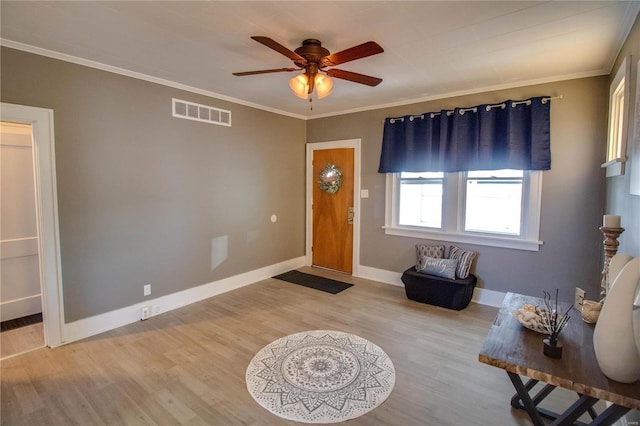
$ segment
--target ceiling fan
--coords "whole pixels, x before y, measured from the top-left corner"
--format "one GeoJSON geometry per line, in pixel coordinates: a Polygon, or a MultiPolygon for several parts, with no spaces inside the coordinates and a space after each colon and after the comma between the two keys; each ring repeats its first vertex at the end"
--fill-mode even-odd
{"type": "Polygon", "coordinates": [[[378,54],[384,51],[377,43],[370,41],[332,54],[326,48],[322,47],[320,40],[314,39],[307,39],[303,41],[301,46],[293,51],[275,41],[270,38],[262,36],[251,36],[252,39],[291,59],[298,68],[282,68],[232,73],[236,76],[243,76],[268,73],[283,72],[290,72],[304,70],[304,73],[292,78],[289,84],[291,89],[298,97],[311,100],[311,95],[315,88],[319,100],[331,93],[333,83],[330,77],[337,78],[370,86],[376,86],[383,80],[379,78],[335,68],[329,68],[340,64],[378,54]]]}

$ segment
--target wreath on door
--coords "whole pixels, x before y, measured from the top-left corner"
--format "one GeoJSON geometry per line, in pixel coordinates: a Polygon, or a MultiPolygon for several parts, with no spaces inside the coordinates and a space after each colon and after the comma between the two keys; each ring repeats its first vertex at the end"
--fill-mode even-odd
{"type": "Polygon", "coordinates": [[[318,182],[321,190],[331,194],[336,193],[340,189],[342,181],[342,173],[340,169],[334,164],[328,163],[324,169],[320,173],[318,182]]]}

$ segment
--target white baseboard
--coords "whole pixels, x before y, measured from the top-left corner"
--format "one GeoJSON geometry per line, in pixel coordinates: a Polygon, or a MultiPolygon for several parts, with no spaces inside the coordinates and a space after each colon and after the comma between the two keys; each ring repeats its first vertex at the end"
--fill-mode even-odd
{"type": "Polygon", "coordinates": [[[495,307],[501,307],[506,293],[476,287],[472,298],[472,302],[495,307]]]}
{"type": "Polygon", "coordinates": [[[41,294],[34,295],[18,299],[8,301],[0,303],[0,321],[5,321],[43,312],[41,294]]]}
{"type": "Polygon", "coordinates": [[[359,273],[358,277],[371,280],[393,285],[398,286],[405,287],[401,280],[402,273],[399,273],[380,269],[362,265],[359,265],[358,269],[359,273]]]}
{"type": "Polygon", "coordinates": [[[248,272],[153,299],[146,300],[120,309],[69,323],[63,324],[62,340],[63,344],[79,340],[139,321],[141,317],[141,309],[146,306],[150,307],[152,316],[188,305],[271,277],[289,270],[299,268],[305,265],[305,257],[303,256],[248,272]]]}
{"type": "MultiPolygon", "coordinates": [[[[359,277],[397,286],[405,287],[401,280],[402,273],[394,272],[361,265],[359,267],[359,277]]],[[[490,306],[499,307],[501,306],[506,293],[481,288],[475,287],[472,302],[490,306]]]]}

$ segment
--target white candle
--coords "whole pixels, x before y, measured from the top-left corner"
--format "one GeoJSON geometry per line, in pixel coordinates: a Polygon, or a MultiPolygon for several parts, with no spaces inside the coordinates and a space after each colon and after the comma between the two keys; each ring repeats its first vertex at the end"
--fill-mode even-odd
{"type": "Polygon", "coordinates": [[[620,228],[621,221],[621,217],[617,215],[604,215],[603,220],[603,226],[606,228],[620,228]]]}

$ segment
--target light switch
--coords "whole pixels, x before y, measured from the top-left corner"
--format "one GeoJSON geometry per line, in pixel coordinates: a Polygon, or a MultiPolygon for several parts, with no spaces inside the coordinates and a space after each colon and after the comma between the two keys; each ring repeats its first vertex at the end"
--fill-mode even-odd
{"type": "Polygon", "coordinates": [[[369,193],[368,189],[362,189],[361,192],[361,198],[367,198],[369,197],[369,193]]]}

